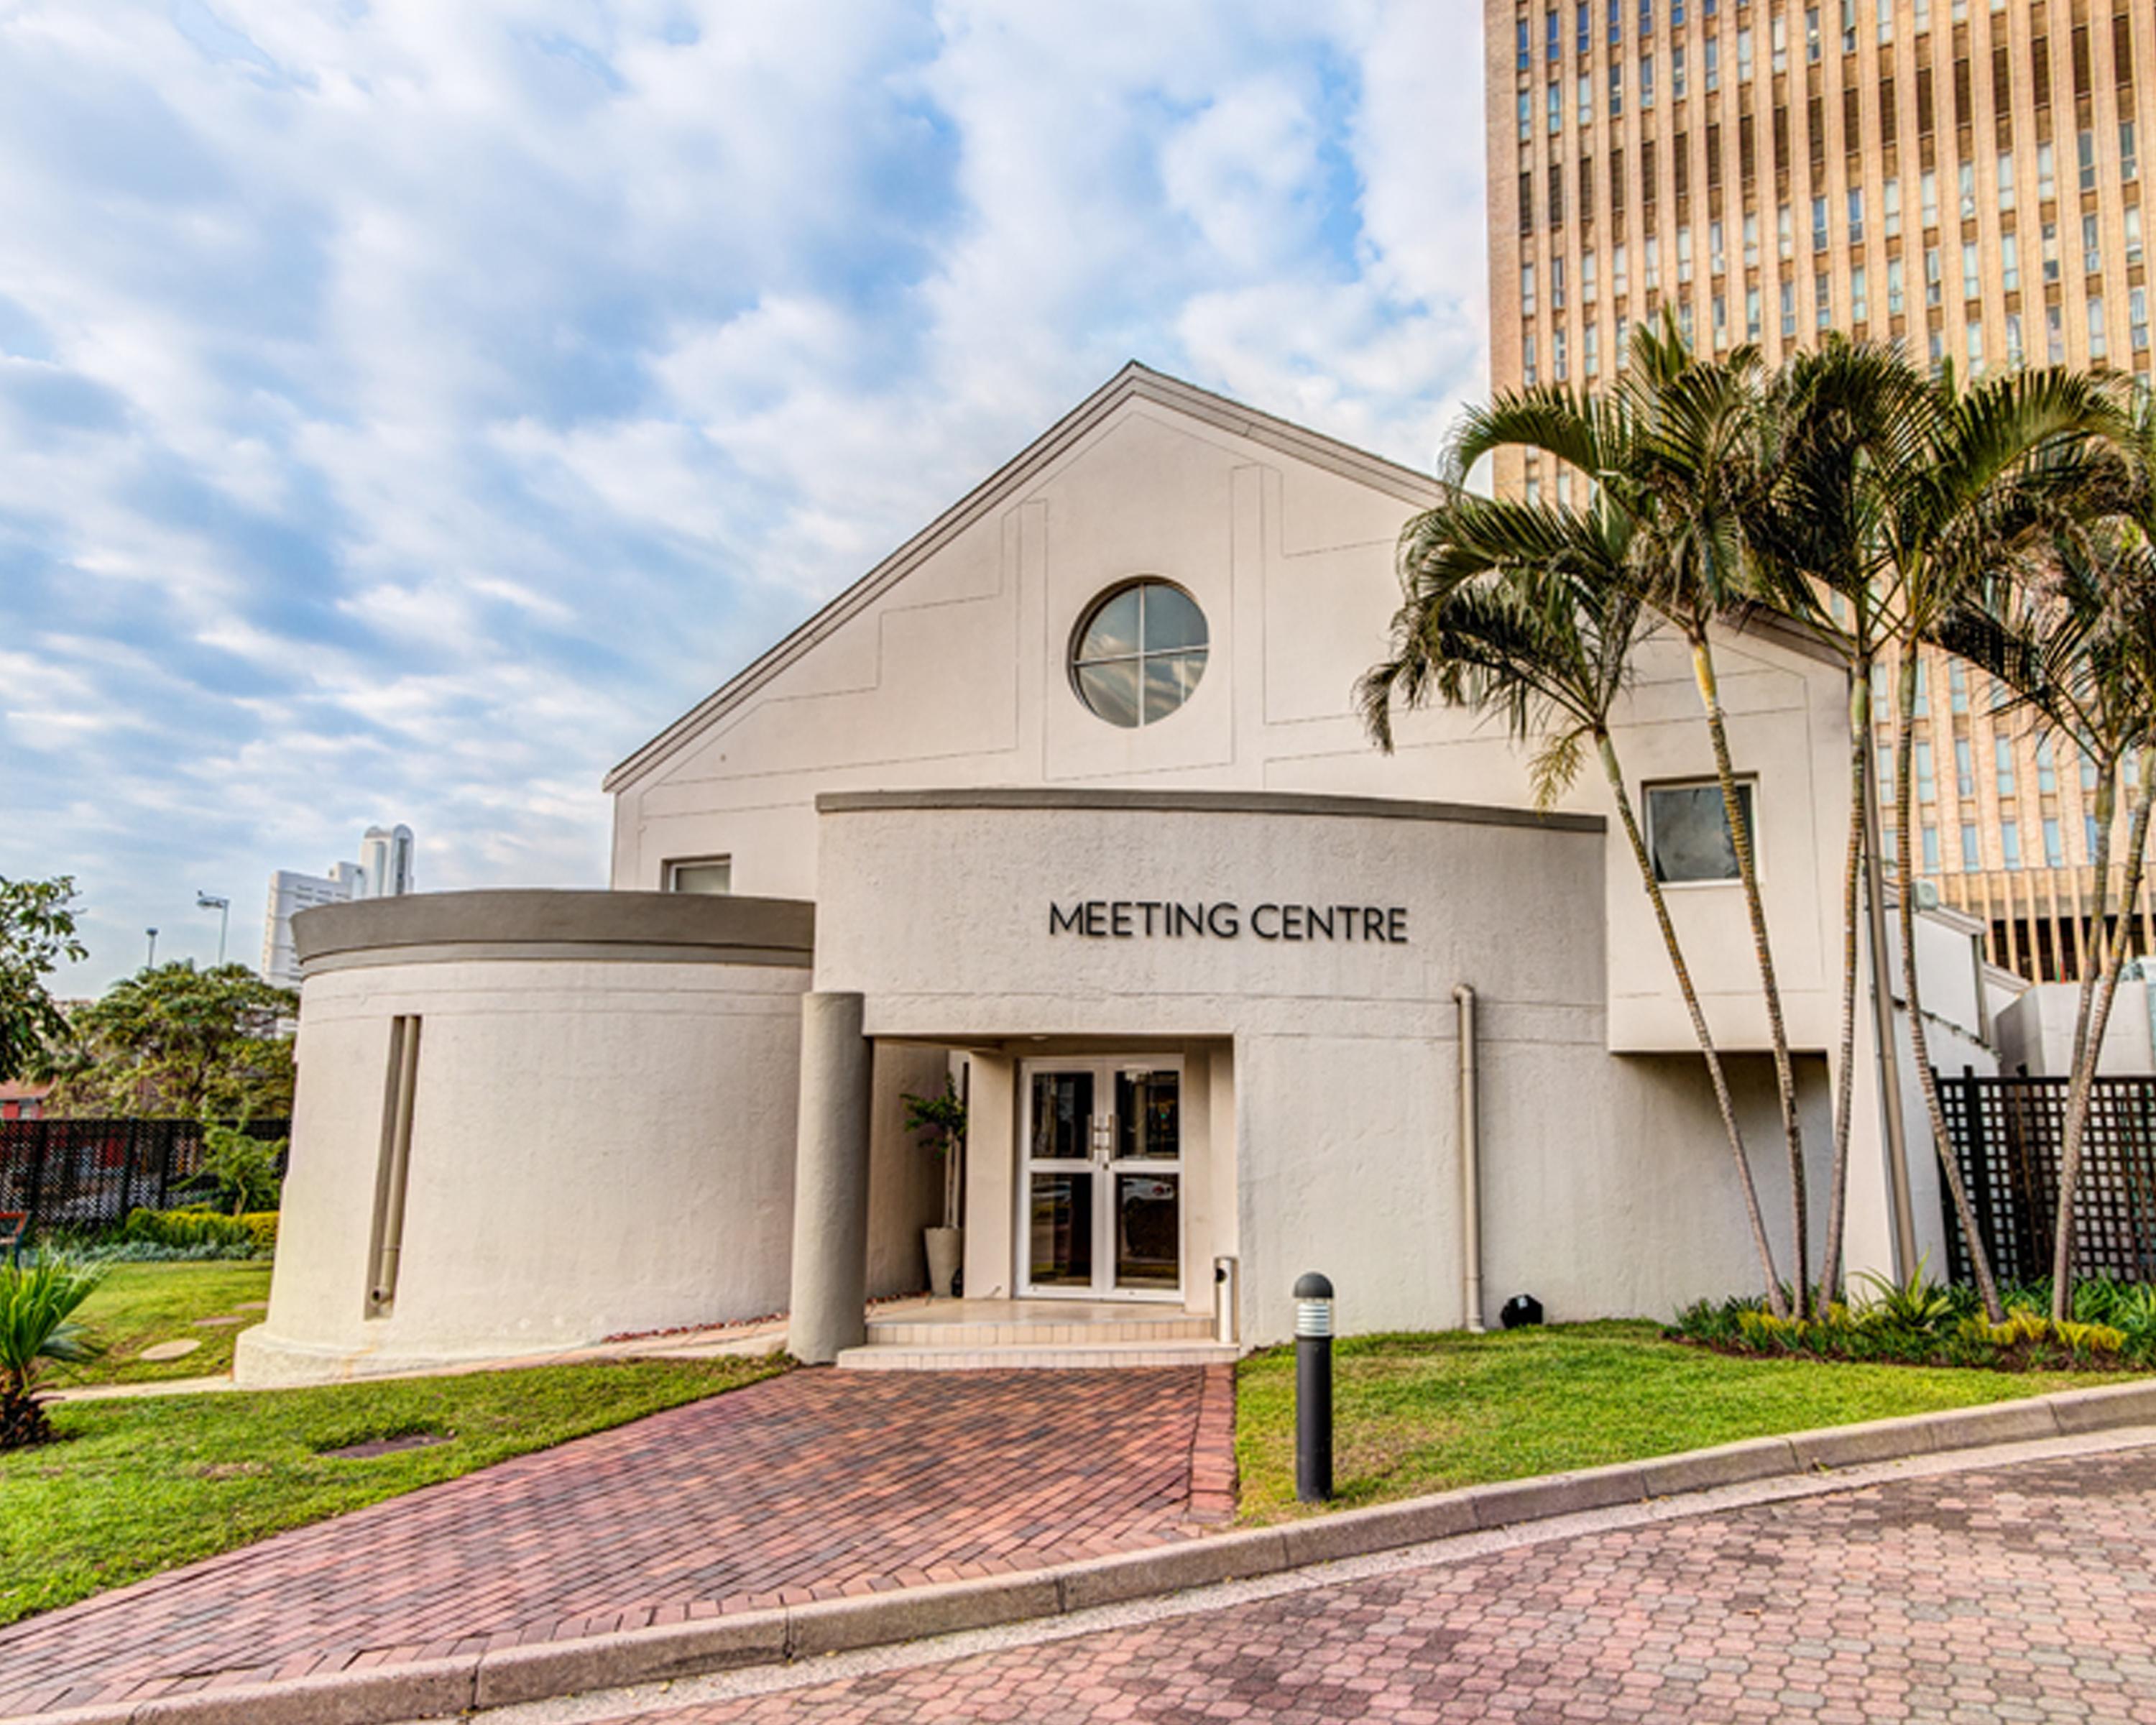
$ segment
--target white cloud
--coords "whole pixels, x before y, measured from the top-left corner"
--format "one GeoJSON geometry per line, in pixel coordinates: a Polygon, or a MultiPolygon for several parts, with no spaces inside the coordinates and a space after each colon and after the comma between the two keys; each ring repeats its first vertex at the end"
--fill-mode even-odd
{"type": "Polygon", "coordinates": [[[0,13],[0,873],[75,872],[93,910],[91,985],[136,963],[151,922],[165,952],[208,953],[215,934],[189,907],[199,886],[249,906],[271,868],[323,866],[377,819],[413,824],[428,885],[603,880],[607,844],[598,775],[1134,356],[1409,460],[1427,460],[1452,403],[1479,387],[1482,297],[1477,10],[1466,0],[1158,4],[1155,0],[812,0],[769,7],[713,0],[16,0],[0,13]]]}

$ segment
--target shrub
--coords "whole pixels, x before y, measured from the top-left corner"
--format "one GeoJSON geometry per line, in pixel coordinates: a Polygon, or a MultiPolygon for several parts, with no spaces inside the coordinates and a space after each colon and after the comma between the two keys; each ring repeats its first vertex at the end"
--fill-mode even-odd
{"type": "Polygon", "coordinates": [[[73,1314],[96,1288],[103,1271],[63,1255],[47,1252],[28,1266],[0,1266],[0,1451],[48,1441],[54,1435],[34,1389],[46,1361],[75,1362],[92,1358],[100,1349],[73,1314]]]}
{"type": "Polygon", "coordinates": [[[256,1232],[243,1218],[223,1215],[204,1208],[195,1207],[160,1211],[141,1208],[131,1211],[120,1233],[121,1244],[157,1247],[201,1255],[242,1257],[253,1256],[258,1249],[256,1232]]]}
{"type": "Polygon", "coordinates": [[[280,1216],[277,1210],[259,1210],[243,1214],[239,1219],[249,1230],[258,1255],[273,1255],[277,1243],[280,1216]]]}
{"type": "Polygon", "coordinates": [[[232,1216],[275,1208],[280,1198],[281,1182],[276,1171],[277,1159],[287,1147],[287,1139],[265,1140],[251,1137],[241,1128],[207,1122],[203,1128],[204,1151],[199,1171],[188,1183],[191,1189],[207,1185],[214,1191],[218,1208],[232,1216]]]}

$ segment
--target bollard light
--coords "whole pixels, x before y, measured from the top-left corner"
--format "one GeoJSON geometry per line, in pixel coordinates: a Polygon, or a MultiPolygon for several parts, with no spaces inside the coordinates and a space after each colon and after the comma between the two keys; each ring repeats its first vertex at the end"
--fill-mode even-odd
{"type": "Polygon", "coordinates": [[[1334,1289],[1327,1277],[1312,1271],[1300,1277],[1295,1285],[1296,1352],[1296,1474],[1298,1501],[1323,1502],[1332,1496],[1332,1348],[1334,1289]]]}

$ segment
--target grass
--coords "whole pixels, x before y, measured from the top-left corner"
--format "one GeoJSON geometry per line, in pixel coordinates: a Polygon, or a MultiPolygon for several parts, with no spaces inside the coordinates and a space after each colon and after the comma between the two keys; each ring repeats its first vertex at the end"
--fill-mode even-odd
{"type": "Polygon", "coordinates": [[[0,1455],[0,1624],[346,1511],[769,1376],[783,1368],[776,1360],[724,1358],[705,1361],[622,1361],[289,1390],[175,1395],[59,1404],[51,1412],[62,1442],[0,1455]],[[446,1443],[366,1459],[330,1459],[319,1450],[415,1432],[448,1434],[446,1443]]]}
{"type": "MultiPolygon", "coordinates": [[[[1471,1336],[1464,1333],[1383,1336],[1343,1340],[1335,1348],[1336,1507],[1372,1503],[1481,1483],[1653,1456],[1757,1436],[2010,1399],[2110,1380],[2117,1374],[1989,1371],[1734,1357],[1664,1340],[1650,1322],[1605,1322],[1471,1336]]],[[[1294,1351],[1282,1348],[1250,1357],[1240,1368],[1236,1444],[1244,1520],[1263,1522],[1294,1516],[1294,1351]]]]}
{"type": "Polygon", "coordinates": [[[77,1314],[106,1348],[103,1356],[79,1366],[51,1368],[44,1386],[55,1389],[101,1384],[148,1382],[228,1374],[237,1335],[263,1319],[263,1311],[239,1309],[268,1301],[271,1265],[266,1260],[125,1263],[110,1266],[104,1281],[77,1314]],[[139,1358],[142,1348],[163,1342],[184,1339],[201,1341],[202,1347],[175,1361],[150,1362],[139,1358]],[[235,1317],[234,1323],[207,1326],[196,1321],[213,1317],[235,1317]]]}

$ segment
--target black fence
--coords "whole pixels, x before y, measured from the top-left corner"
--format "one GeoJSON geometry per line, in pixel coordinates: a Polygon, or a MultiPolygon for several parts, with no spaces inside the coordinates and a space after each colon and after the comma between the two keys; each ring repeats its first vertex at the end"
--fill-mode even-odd
{"type": "MultiPolygon", "coordinates": [[[[1987,1253],[2000,1281],[2030,1281],[2051,1275],[2068,1080],[2063,1077],[1965,1076],[1939,1078],[1946,1121],[1987,1253]]],[[[2156,1282],[2156,1077],[2111,1077],[2095,1080],[2075,1210],[2076,1274],[2156,1282]]],[[[1941,1187],[1953,1276],[1965,1281],[1972,1272],[1951,1199],[1941,1187]]]]}
{"type": "MultiPolygon", "coordinates": [[[[182,1189],[201,1169],[203,1147],[202,1123],[186,1119],[42,1119],[0,1121],[0,1211],[26,1214],[31,1227],[95,1230],[117,1224],[135,1207],[160,1209],[188,1202],[196,1195],[182,1189]]],[[[289,1137],[289,1120],[262,1120],[246,1123],[249,1136],[270,1140],[289,1137]]]]}

